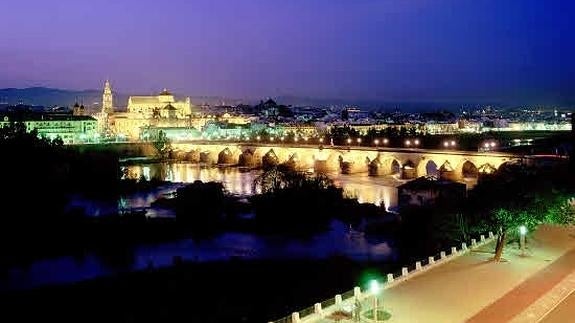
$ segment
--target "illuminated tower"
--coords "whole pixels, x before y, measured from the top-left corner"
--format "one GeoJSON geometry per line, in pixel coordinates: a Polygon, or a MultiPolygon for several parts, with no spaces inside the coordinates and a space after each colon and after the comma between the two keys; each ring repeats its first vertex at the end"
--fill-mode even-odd
{"type": "Polygon", "coordinates": [[[113,113],[113,96],[111,87],[110,83],[107,79],[104,86],[104,89],[102,99],[102,112],[106,113],[107,114],[113,113]]]}

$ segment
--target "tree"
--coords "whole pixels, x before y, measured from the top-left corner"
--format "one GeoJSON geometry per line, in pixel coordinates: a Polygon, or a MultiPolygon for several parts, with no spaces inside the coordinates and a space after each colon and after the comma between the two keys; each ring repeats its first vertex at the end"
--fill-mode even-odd
{"type": "Polygon", "coordinates": [[[566,206],[567,200],[572,193],[570,185],[572,175],[561,165],[548,169],[540,169],[520,164],[513,165],[502,165],[497,174],[483,178],[470,194],[470,198],[468,211],[486,213],[491,228],[495,230],[498,234],[494,260],[500,262],[508,235],[516,233],[520,225],[524,225],[532,232],[538,225],[547,223],[560,224],[570,224],[575,222],[571,212],[573,210],[566,206]]]}
{"type": "Polygon", "coordinates": [[[154,147],[156,150],[158,157],[163,160],[167,159],[172,151],[171,141],[170,140],[166,135],[164,131],[160,130],[158,134],[158,138],[153,142],[154,147]]]}

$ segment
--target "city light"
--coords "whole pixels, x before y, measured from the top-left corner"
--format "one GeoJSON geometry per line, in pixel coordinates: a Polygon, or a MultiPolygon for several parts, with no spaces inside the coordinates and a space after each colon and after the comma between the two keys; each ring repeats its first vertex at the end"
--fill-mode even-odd
{"type": "Polygon", "coordinates": [[[415,138],[414,143],[417,147],[420,143],[421,142],[417,139],[416,140],[415,138]]]}
{"type": "Polygon", "coordinates": [[[362,140],[360,139],[362,138],[357,138],[357,143],[360,144],[362,140]]]}
{"type": "Polygon", "coordinates": [[[369,289],[371,294],[375,295],[378,294],[380,290],[380,286],[377,280],[374,279],[370,281],[369,289]]]}
{"type": "Polygon", "coordinates": [[[270,137],[270,141],[272,141],[273,142],[275,138],[274,137],[270,137]]]}
{"type": "Polygon", "coordinates": [[[256,138],[256,140],[260,141],[261,139],[262,138],[258,135],[256,138]]]}
{"type": "Polygon", "coordinates": [[[378,322],[377,315],[377,295],[379,294],[380,290],[380,286],[377,280],[374,279],[370,281],[369,290],[373,297],[373,315],[374,321],[378,322]]]}
{"type": "Polygon", "coordinates": [[[386,138],[383,139],[383,144],[388,144],[389,140],[386,138]]]}
{"type": "Polygon", "coordinates": [[[374,143],[377,147],[379,144],[379,139],[375,139],[374,142],[374,143]]]}
{"type": "Polygon", "coordinates": [[[520,241],[521,255],[524,256],[525,256],[525,236],[527,232],[527,229],[525,225],[521,225],[519,228],[520,237],[520,241]]]}
{"type": "Polygon", "coordinates": [[[406,140],[405,143],[406,146],[410,146],[411,145],[411,141],[410,140],[406,140]]]}
{"type": "Polygon", "coordinates": [[[457,144],[455,140],[447,140],[443,142],[443,146],[446,148],[453,147],[457,146],[455,145],[457,144]]]}
{"type": "Polygon", "coordinates": [[[319,142],[322,143],[323,143],[324,139],[322,136],[320,139],[319,137],[319,142]]]}
{"type": "Polygon", "coordinates": [[[351,144],[352,140],[351,138],[348,138],[347,141],[348,144],[351,144]]]}

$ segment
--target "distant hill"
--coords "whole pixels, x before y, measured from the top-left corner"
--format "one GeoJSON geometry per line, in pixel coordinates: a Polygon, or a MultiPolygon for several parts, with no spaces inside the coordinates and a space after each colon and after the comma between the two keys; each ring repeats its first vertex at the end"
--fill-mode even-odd
{"type": "Polygon", "coordinates": [[[75,102],[81,103],[85,105],[89,112],[94,112],[100,109],[102,92],[97,90],[84,90],[80,91],[68,90],[40,87],[33,87],[24,89],[10,88],[0,89],[0,104],[7,104],[11,105],[20,104],[42,106],[73,106],[75,102]]]}
{"type": "MultiPolygon", "coordinates": [[[[0,89],[0,105],[13,105],[20,104],[42,106],[73,106],[75,102],[81,103],[85,105],[89,112],[95,112],[101,110],[102,90],[84,90],[80,91],[59,89],[42,87],[20,88],[8,88],[0,89]]],[[[220,97],[206,96],[192,96],[191,100],[194,105],[208,104],[212,105],[227,104],[237,104],[242,102],[241,100],[229,99],[220,97]]],[[[121,109],[126,107],[128,100],[129,94],[114,92],[114,106],[121,109]]],[[[177,99],[187,96],[175,93],[177,99]]],[[[131,95],[142,95],[142,93],[135,93],[131,95]]]]}

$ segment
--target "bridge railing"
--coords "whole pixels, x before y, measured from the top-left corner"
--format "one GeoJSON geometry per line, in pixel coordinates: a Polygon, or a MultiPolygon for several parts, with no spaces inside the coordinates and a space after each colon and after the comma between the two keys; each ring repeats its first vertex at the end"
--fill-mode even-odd
{"type": "MultiPolygon", "coordinates": [[[[477,239],[473,239],[469,242],[465,242],[455,248],[455,246],[446,251],[442,251],[434,255],[403,267],[399,270],[387,274],[382,280],[382,288],[385,289],[391,288],[400,283],[459,257],[474,249],[478,248],[495,240],[496,236],[490,231],[487,235],[482,235],[477,239]]],[[[340,311],[351,315],[356,300],[362,301],[370,296],[369,290],[356,287],[352,290],[346,291],[345,293],[336,295],[332,298],[323,301],[300,311],[291,313],[293,314],[269,323],[292,323],[311,322],[329,316],[335,312],[340,311]]]]}

